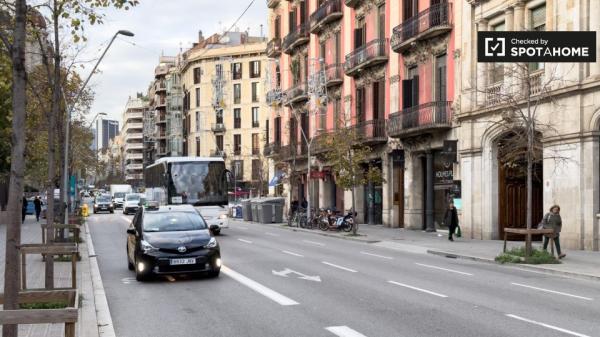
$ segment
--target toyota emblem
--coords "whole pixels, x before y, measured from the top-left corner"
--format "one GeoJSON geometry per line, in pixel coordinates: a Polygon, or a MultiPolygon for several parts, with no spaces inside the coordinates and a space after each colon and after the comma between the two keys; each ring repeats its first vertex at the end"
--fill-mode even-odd
{"type": "Polygon", "coordinates": [[[178,252],[183,253],[185,253],[187,249],[186,248],[185,246],[181,246],[177,248],[178,252]]]}

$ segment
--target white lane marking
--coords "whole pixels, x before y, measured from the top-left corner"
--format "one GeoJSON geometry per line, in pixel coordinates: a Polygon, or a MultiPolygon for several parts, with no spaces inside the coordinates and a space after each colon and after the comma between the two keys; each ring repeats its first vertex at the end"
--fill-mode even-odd
{"type": "Polygon", "coordinates": [[[265,234],[271,236],[275,237],[279,237],[281,235],[269,232],[265,232],[265,234]]]}
{"type": "Polygon", "coordinates": [[[430,268],[442,270],[455,273],[469,276],[473,276],[473,274],[449,269],[444,268],[430,265],[418,263],[414,263],[417,265],[430,268]]]}
{"type": "Polygon", "coordinates": [[[448,296],[438,293],[427,290],[420,288],[397,282],[393,281],[388,281],[388,283],[394,284],[400,286],[415,290],[426,293],[436,296],[444,298],[448,297],[448,296]]]}
{"type": "Polygon", "coordinates": [[[355,273],[358,271],[345,267],[341,266],[331,263],[324,261],[321,262],[326,265],[327,265],[340,269],[355,273]]]}
{"type": "Polygon", "coordinates": [[[299,303],[263,285],[236,272],[225,266],[221,266],[221,271],[226,275],[262,295],[276,302],[281,305],[287,306],[294,305],[298,305],[299,303]]]}
{"type": "Polygon", "coordinates": [[[593,298],[585,297],[571,294],[547,289],[541,288],[536,287],[513,282],[512,285],[528,288],[541,291],[557,294],[567,296],[581,299],[591,301],[593,301],[593,298]]]}
{"type": "Polygon", "coordinates": [[[366,337],[366,336],[346,326],[334,326],[325,328],[328,331],[340,337],[366,337]]]}
{"type": "Polygon", "coordinates": [[[516,315],[510,314],[506,314],[507,317],[509,317],[526,322],[544,327],[558,331],[571,335],[581,337],[590,337],[590,336],[582,334],[568,330],[558,327],[543,323],[528,319],[516,315]]]}
{"type": "Polygon", "coordinates": [[[394,258],[392,257],[386,256],[370,253],[362,251],[359,253],[366,255],[382,258],[386,259],[390,259],[390,260],[394,258]]]}
{"type": "Polygon", "coordinates": [[[296,253],[284,250],[282,250],[283,253],[299,257],[304,257],[303,255],[296,253]]]}
{"type": "Polygon", "coordinates": [[[247,240],[243,239],[239,239],[237,240],[245,243],[252,244],[252,241],[247,240]]]}
{"type": "Polygon", "coordinates": [[[303,240],[303,242],[312,244],[320,246],[325,246],[325,244],[318,242],[307,240],[303,240]]]}

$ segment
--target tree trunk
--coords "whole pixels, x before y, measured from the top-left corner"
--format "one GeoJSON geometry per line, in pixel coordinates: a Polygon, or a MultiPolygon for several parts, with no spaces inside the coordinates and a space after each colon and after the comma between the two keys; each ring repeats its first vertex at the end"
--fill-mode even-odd
{"type": "MultiPolygon", "coordinates": [[[[61,97],[62,99],[61,90],[62,92],[60,41],[59,36],[59,27],[60,11],[58,1],[56,0],[53,3],[53,14],[54,36],[54,64],[52,113],[56,121],[57,125],[61,124],[61,97]]],[[[64,219],[64,212],[67,211],[63,202],[67,186],[65,186],[64,179],[60,179],[60,185],[61,197],[59,202],[61,219],[64,219]]],[[[62,137],[61,150],[65,145],[66,140],[65,135],[66,129],[70,126],[67,124],[62,124],[62,132],[58,132],[62,137]]],[[[52,281],[47,280],[46,288],[53,288],[53,274],[52,276],[52,281]],[[50,281],[50,287],[48,284],[50,281]]],[[[59,236],[62,240],[64,237],[64,230],[60,229],[59,236]]],[[[65,154],[61,151],[62,154],[60,163],[63,163],[65,154]]],[[[64,166],[62,172],[62,176],[64,176],[64,166]]],[[[63,220],[60,221],[62,224],[63,220]]]]}
{"type": "Polygon", "coordinates": [[[353,235],[357,235],[358,228],[358,224],[356,220],[355,203],[355,187],[352,187],[352,210],[351,208],[353,223],[353,235]]]}
{"type": "MultiPolygon", "coordinates": [[[[533,196],[532,185],[533,163],[533,144],[534,130],[530,127],[528,127],[528,139],[527,162],[527,208],[526,213],[527,218],[526,220],[527,228],[529,231],[532,227],[532,202],[533,196]]],[[[529,233],[526,238],[526,259],[531,255],[532,249],[531,235],[529,233]]]]}
{"type": "MultiPolygon", "coordinates": [[[[11,171],[10,176],[8,210],[9,215],[6,232],[4,283],[4,310],[11,310],[18,309],[18,298],[20,273],[19,254],[19,249],[21,238],[21,228],[22,222],[21,218],[25,163],[24,157],[25,149],[26,87],[25,49],[26,27],[26,15],[27,9],[25,0],[15,0],[15,25],[13,33],[13,44],[11,53],[13,71],[12,102],[13,115],[12,128],[11,171]]],[[[18,337],[18,325],[3,325],[3,337],[18,337]]]]}

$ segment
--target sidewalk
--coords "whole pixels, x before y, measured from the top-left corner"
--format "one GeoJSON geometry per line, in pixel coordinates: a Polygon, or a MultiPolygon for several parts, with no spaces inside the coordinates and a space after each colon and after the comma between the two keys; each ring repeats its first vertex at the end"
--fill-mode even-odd
{"type": "MultiPolygon", "coordinates": [[[[77,264],[77,274],[78,288],[81,300],[78,321],[76,327],[76,336],[85,337],[99,337],[98,311],[102,312],[102,308],[97,308],[96,299],[94,293],[94,283],[92,279],[93,272],[91,270],[90,258],[88,252],[86,229],[82,229],[82,243],[78,246],[82,260],[77,264]]],[[[39,324],[35,325],[19,325],[19,336],[30,337],[64,337],[64,324],[39,324]]],[[[28,288],[44,288],[44,263],[41,256],[28,256],[27,263],[27,274],[28,288]]],[[[41,243],[41,218],[39,223],[35,221],[35,217],[28,214],[22,228],[21,243],[41,243]]],[[[71,262],[54,262],[55,278],[55,287],[69,287],[71,283],[71,262]]],[[[1,223],[0,228],[0,267],[4,270],[5,255],[6,224],[1,223]]],[[[0,276],[0,293],[4,290],[4,271],[0,276]]]]}
{"type": "MultiPolygon", "coordinates": [[[[267,226],[273,226],[328,236],[371,243],[378,246],[400,251],[416,253],[426,253],[455,258],[462,258],[491,263],[495,263],[494,258],[502,252],[504,242],[500,240],[484,240],[470,239],[463,237],[451,242],[447,239],[448,231],[426,232],[419,230],[408,230],[400,228],[388,228],[381,225],[360,225],[357,233],[361,236],[353,237],[348,235],[352,233],[304,229],[293,227],[289,227],[285,224],[267,224],[267,226]]],[[[513,266],[525,269],[566,276],[600,281],[600,252],[562,249],[566,255],[561,264],[543,265],[518,264],[513,266]]],[[[523,246],[523,242],[514,242],[508,241],[507,249],[514,247],[523,246]]],[[[534,247],[541,248],[541,242],[534,242],[534,247]]]]}

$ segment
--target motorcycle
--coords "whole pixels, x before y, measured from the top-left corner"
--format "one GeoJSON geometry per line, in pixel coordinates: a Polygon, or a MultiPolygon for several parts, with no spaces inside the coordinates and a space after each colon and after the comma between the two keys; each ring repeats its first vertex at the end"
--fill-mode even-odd
{"type": "MultiPolygon", "coordinates": [[[[326,225],[325,222],[320,222],[319,228],[324,231],[331,229],[342,230],[346,232],[352,231],[354,224],[353,215],[350,210],[344,215],[334,215],[332,211],[328,209],[328,215],[326,225]]],[[[356,216],[357,212],[354,212],[354,216],[356,216]]]]}

